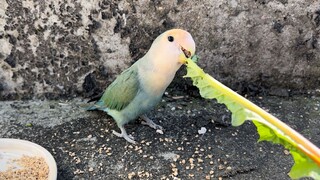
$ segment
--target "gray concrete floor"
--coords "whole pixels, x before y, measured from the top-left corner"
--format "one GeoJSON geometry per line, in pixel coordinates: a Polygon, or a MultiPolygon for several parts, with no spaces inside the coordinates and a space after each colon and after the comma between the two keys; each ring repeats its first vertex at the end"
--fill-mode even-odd
{"type": "MultiPolygon", "coordinates": [[[[293,163],[291,156],[286,154],[283,147],[265,142],[257,143],[258,136],[253,123],[247,122],[239,127],[231,127],[230,122],[230,114],[224,107],[215,102],[193,97],[179,96],[169,93],[155,110],[149,113],[149,117],[165,128],[164,134],[160,134],[148,127],[140,124],[139,120],[126,126],[127,131],[140,143],[136,145],[129,144],[125,140],[112,135],[111,130],[118,130],[113,120],[102,112],[87,112],[83,109],[86,101],[79,99],[75,99],[67,101],[8,101],[0,102],[0,137],[17,138],[32,141],[44,147],[53,154],[58,166],[58,179],[173,179],[177,178],[188,179],[289,179],[287,174],[293,163]],[[201,135],[197,133],[204,126],[208,131],[201,135]]],[[[304,97],[300,96],[288,98],[270,97],[250,98],[256,103],[300,132],[318,146],[320,146],[320,123],[319,119],[320,111],[320,97],[304,97]]]]}

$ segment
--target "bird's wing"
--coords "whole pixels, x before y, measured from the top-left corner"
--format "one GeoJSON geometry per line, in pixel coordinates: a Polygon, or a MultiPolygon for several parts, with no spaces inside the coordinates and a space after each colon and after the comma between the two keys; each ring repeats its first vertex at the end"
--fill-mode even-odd
{"type": "Polygon", "coordinates": [[[106,90],[98,103],[99,104],[105,107],[110,109],[114,109],[119,111],[123,109],[133,100],[137,93],[139,89],[139,83],[138,72],[137,67],[134,65],[129,68],[120,74],[113,83],[111,83],[109,87],[106,90]]]}

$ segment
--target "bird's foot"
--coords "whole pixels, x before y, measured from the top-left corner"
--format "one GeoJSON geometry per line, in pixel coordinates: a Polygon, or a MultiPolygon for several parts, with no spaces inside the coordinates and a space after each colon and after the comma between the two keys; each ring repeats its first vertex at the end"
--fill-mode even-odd
{"type": "Polygon", "coordinates": [[[135,139],[130,135],[127,134],[124,128],[120,128],[121,132],[122,133],[119,133],[113,130],[112,133],[117,136],[120,137],[124,138],[124,139],[130,143],[135,144],[136,144],[136,141],[132,140],[135,139]]]}
{"type": "Polygon", "coordinates": [[[162,130],[163,132],[164,128],[162,126],[158,125],[152,121],[142,121],[141,124],[146,125],[147,125],[152,128],[158,130],[162,130]]]}
{"type": "Polygon", "coordinates": [[[150,119],[146,116],[144,115],[141,116],[141,117],[143,121],[142,120],[141,124],[146,125],[147,125],[152,128],[154,129],[163,131],[164,129],[162,126],[158,125],[155,123],[150,119]]]}

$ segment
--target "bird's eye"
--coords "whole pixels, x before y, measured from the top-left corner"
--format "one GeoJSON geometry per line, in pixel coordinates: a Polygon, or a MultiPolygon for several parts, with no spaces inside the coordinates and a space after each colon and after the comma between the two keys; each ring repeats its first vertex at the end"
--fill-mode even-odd
{"type": "Polygon", "coordinates": [[[168,40],[169,42],[173,42],[174,41],[174,37],[172,36],[168,36],[168,40]]]}

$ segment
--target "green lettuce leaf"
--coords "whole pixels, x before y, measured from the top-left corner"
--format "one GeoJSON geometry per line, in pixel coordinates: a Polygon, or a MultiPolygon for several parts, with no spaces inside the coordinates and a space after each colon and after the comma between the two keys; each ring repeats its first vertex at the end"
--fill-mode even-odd
{"type": "Polygon", "coordinates": [[[315,179],[320,179],[320,167],[311,159],[298,148],[299,144],[274,125],[257,114],[257,113],[250,110],[238,102],[247,102],[247,100],[222,84],[206,73],[199,67],[195,63],[198,58],[187,59],[187,74],[183,77],[188,77],[192,79],[194,85],[199,88],[200,94],[203,98],[210,99],[216,99],[218,103],[225,104],[232,114],[232,122],[231,122],[233,126],[239,126],[243,124],[246,120],[250,120],[254,123],[257,128],[258,133],[260,137],[258,141],[268,141],[273,143],[282,145],[289,150],[295,162],[289,174],[290,178],[297,179],[303,177],[311,177],[315,179]]]}

